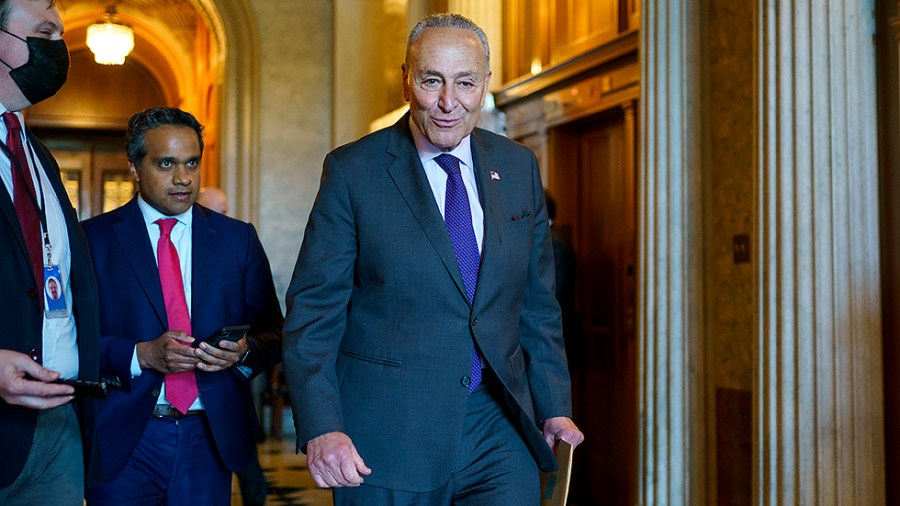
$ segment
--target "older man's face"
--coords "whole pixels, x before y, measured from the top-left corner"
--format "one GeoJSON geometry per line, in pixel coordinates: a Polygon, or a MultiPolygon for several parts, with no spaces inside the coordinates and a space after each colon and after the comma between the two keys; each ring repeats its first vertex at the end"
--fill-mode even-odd
{"type": "Polygon", "coordinates": [[[409,102],[412,119],[431,144],[447,152],[458,146],[462,139],[471,133],[477,124],[486,96],[490,79],[490,75],[481,41],[473,31],[463,29],[442,27],[425,29],[410,49],[408,66],[403,66],[403,98],[409,102]]]}

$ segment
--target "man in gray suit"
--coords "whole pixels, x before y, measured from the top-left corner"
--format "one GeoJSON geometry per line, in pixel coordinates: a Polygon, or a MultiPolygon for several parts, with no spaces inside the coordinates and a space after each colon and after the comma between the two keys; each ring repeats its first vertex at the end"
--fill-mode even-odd
{"type": "Polygon", "coordinates": [[[562,339],[560,311],[554,296],[553,260],[543,190],[536,159],[529,149],[476,127],[490,81],[489,50],[484,32],[464,16],[444,14],[426,18],[411,31],[403,71],[403,93],[412,110],[394,125],[330,152],[287,296],[284,361],[298,435],[298,449],[307,451],[310,473],[319,487],[334,487],[335,504],[538,504],[538,471],[556,468],[553,447],[560,438],[577,446],[584,438],[571,419],[570,387],[562,339]]]}

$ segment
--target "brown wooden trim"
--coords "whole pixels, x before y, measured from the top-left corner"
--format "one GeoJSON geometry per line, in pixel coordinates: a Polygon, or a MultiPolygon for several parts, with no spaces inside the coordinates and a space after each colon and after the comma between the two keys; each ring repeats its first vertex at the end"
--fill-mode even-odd
{"type": "Polygon", "coordinates": [[[549,67],[537,75],[524,77],[509,83],[502,89],[495,94],[495,101],[499,108],[503,108],[518,101],[539,93],[551,87],[576,78],[609,62],[638,51],[639,37],[639,31],[635,29],[624,33],[610,42],[597,47],[562,63],[549,67]]]}

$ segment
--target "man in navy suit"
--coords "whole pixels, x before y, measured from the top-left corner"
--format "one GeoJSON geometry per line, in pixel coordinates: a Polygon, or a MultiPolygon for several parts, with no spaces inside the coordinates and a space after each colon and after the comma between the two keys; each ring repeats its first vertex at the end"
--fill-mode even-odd
{"type": "Polygon", "coordinates": [[[88,490],[88,504],[129,504],[163,502],[167,504],[231,504],[231,472],[245,469],[254,451],[259,422],[250,395],[250,379],[280,360],[282,313],[275,293],[269,264],[253,226],[194,205],[199,190],[203,144],[200,125],[192,115],[177,109],[161,108],[140,112],[130,119],[125,138],[131,176],[140,188],[137,197],[124,206],[83,223],[97,271],[100,305],[100,367],[103,374],[119,378],[123,387],[112,391],[98,413],[100,447],[105,483],[88,490]],[[203,340],[222,326],[249,325],[249,330],[236,341],[224,341],[215,346],[203,340]]]}
{"type": "Polygon", "coordinates": [[[333,151],[326,157],[324,174],[287,295],[288,311],[285,329],[285,367],[297,429],[299,450],[306,449],[311,476],[320,487],[333,487],[336,505],[419,504],[538,504],[539,498],[538,469],[551,470],[557,465],[552,450],[560,438],[576,446],[584,438],[570,418],[571,400],[558,305],[553,294],[553,263],[543,189],[535,156],[525,147],[475,127],[488,90],[490,72],[488,43],[483,31],[463,16],[444,14],[423,19],[410,33],[403,73],[403,93],[411,112],[394,125],[333,151]]]}
{"type": "Polygon", "coordinates": [[[86,465],[92,470],[94,443],[94,399],[75,397],[72,386],[53,383],[60,379],[98,380],[98,325],[97,288],[86,242],[64,187],[58,165],[44,145],[25,126],[22,111],[56,93],[66,80],[69,66],[68,51],[62,38],[63,22],[53,0],[0,0],[0,144],[0,267],[0,321],[4,322],[0,339],[0,505],[39,504],[82,505],[86,465]]]}

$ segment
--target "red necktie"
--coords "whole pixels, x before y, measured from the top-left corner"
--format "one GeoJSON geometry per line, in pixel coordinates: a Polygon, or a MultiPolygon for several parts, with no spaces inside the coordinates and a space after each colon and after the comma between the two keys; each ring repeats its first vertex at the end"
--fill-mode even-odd
{"type": "Polygon", "coordinates": [[[41,240],[42,235],[38,211],[35,206],[37,196],[26,155],[25,149],[21,140],[21,127],[17,116],[10,112],[4,112],[2,117],[7,129],[6,143],[13,155],[15,161],[10,160],[12,175],[14,208],[20,223],[31,262],[36,286],[40,296],[39,300],[43,301],[43,266],[41,240]],[[16,161],[21,170],[16,170],[16,161]]]}
{"type": "MultiPolygon", "coordinates": [[[[160,228],[160,236],[157,247],[158,268],[165,304],[167,317],[170,330],[176,330],[191,334],[191,323],[186,301],[179,259],[176,249],[170,238],[171,231],[177,222],[174,218],[156,220],[160,228]]],[[[198,389],[194,370],[175,373],[165,374],[166,398],[172,405],[182,413],[186,413],[198,396],[198,389]]]]}

